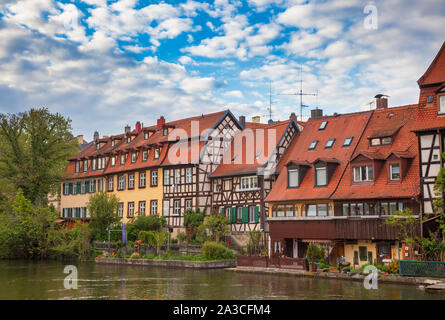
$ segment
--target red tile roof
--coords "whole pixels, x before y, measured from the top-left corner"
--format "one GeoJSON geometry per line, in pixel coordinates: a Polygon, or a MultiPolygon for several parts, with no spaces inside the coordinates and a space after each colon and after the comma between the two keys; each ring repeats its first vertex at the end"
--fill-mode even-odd
{"type": "Polygon", "coordinates": [[[341,178],[349,160],[371,115],[371,112],[361,112],[313,119],[309,119],[306,124],[304,129],[294,140],[280,163],[281,172],[269,195],[266,197],[266,201],[310,200],[315,199],[328,199],[335,190],[338,183],[341,178]],[[294,189],[287,189],[287,168],[285,165],[292,162],[298,164],[313,163],[318,160],[323,160],[331,162],[335,160],[341,163],[336,168],[331,178],[327,187],[315,187],[315,170],[313,166],[309,167],[299,187],[294,189]],[[347,137],[353,137],[351,144],[347,147],[343,147],[344,142],[347,137]],[[318,142],[314,150],[307,150],[311,144],[316,139],[318,142]],[[326,144],[331,139],[336,139],[331,148],[325,148],[326,144]],[[325,121],[328,122],[324,130],[319,130],[321,123],[325,121]]]}
{"type": "Polygon", "coordinates": [[[419,162],[418,164],[417,140],[416,136],[412,131],[412,126],[416,123],[417,105],[411,105],[407,106],[397,107],[374,111],[362,138],[353,155],[350,163],[337,189],[331,199],[361,199],[384,198],[410,198],[417,197],[420,193],[419,162]],[[352,168],[354,161],[359,155],[382,162],[384,166],[381,169],[379,173],[374,173],[374,183],[370,184],[353,184],[352,168]],[[393,154],[397,157],[410,159],[408,169],[400,184],[396,184],[388,181],[388,173],[386,160],[393,154]],[[392,137],[392,143],[388,145],[371,146],[368,137],[377,129],[384,127],[398,127],[400,123],[404,124],[392,137]]]}
{"type": "Polygon", "coordinates": [[[291,122],[291,120],[287,120],[271,124],[265,124],[246,122],[245,129],[251,129],[253,141],[249,142],[249,136],[246,130],[239,131],[232,141],[231,146],[224,156],[223,161],[211,175],[211,177],[233,176],[237,175],[256,174],[259,168],[261,168],[267,161],[291,122]],[[274,137],[273,141],[269,141],[269,133],[274,137]],[[260,137],[264,137],[264,142],[256,139],[260,137]],[[241,145],[239,145],[239,139],[243,139],[241,145]],[[276,135],[273,136],[274,131],[276,135]]]}
{"type": "Polygon", "coordinates": [[[421,78],[417,81],[419,86],[423,86],[428,85],[445,82],[445,41],[434,59],[427,70],[421,78]]]}

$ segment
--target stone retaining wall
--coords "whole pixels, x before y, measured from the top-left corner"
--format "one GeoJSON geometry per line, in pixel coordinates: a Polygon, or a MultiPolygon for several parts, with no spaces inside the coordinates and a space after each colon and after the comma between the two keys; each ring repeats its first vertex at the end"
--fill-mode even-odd
{"type": "Polygon", "coordinates": [[[236,261],[191,261],[169,260],[145,259],[116,258],[96,258],[95,261],[96,263],[107,264],[130,265],[161,267],[188,268],[204,269],[227,268],[236,267],[236,261]]]}

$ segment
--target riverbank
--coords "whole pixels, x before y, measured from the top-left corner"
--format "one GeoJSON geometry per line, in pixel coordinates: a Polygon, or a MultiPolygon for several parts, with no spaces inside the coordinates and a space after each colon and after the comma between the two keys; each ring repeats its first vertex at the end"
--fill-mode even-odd
{"type": "MultiPolygon", "coordinates": [[[[324,272],[313,272],[297,270],[274,268],[252,267],[237,267],[233,268],[227,268],[224,270],[234,272],[251,273],[264,274],[285,275],[299,277],[305,277],[320,278],[338,280],[361,281],[362,283],[366,276],[357,274],[352,276],[347,274],[324,272]]],[[[387,275],[379,275],[378,279],[379,283],[403,284],[407,285],[428,286],[434,284],[437,282],[445,282],[445,279],[441,278],[421,277],[413,277],[394,275],[389,274],[387,275]]]]}
{"type": "Polygon", "coordinates": [[[171,260],[149,259],[142,259],[120,258],[96,258],[95,261],[96,263],[105,264],[130,265],[160,267],[183,268],[206,269],[212,269],[231,268],[236,267],[236,261],[231,260],[211,261],[191,261],[171,260]]]}

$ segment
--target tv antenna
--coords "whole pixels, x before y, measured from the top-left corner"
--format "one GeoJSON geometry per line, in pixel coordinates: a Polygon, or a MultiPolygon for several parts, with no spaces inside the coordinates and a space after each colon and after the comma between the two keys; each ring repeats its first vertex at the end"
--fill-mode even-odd
{"type": "Polygon", "coordinates": [[[309,107],[308,106],[303,104],[303,96],[316,96],[318,100],[318,90],[317,93],[307,93],[303,92],[303,88],[302,69],[302,65],[300,65],[300,91],[296,93],[284,94],[278,94],[281,95],[288,95],[299,96],[300,98],[300,120],[303,121],[303,108],[309,107]]]}

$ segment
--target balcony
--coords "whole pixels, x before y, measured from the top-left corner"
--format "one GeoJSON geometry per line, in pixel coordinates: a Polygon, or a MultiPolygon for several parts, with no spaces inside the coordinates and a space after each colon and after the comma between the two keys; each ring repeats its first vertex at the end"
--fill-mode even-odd
{"type": "Polygon", "coordinates": [[[322,240],[394,240],[398,238],[398,228],[385,224],[386,218],[378,216],[364,216],[358,217],[332,216],[330,217],[278,217],[268,218],[269,226],[271,237],[275,239],[280,238],[290,238],[322,240]]]}

